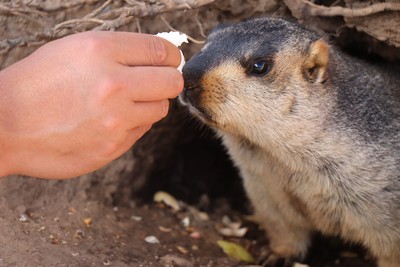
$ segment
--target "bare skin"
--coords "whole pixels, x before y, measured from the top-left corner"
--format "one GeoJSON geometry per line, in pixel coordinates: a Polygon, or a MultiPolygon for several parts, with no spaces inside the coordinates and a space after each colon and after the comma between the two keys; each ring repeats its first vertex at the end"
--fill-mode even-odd
{"type": "Polygon", "coordinates": [[[0,71],[0,176],[15,174],[54,179],[61,179],[75,177],[95,170],[107,164],[124,153],[156,122],[166,116],[169,104],[168,99],[176,97],[183,88],[182,76],[176,69],[180,62],[180,52],[174,45],[158,37],[142,34],[115,32],[87,32],[69,36],[46,44],[26,58],[0,71]]]}

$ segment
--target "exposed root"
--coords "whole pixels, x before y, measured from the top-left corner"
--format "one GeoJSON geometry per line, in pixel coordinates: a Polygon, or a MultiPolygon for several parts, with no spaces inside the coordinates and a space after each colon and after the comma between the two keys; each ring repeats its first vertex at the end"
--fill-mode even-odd
{"type": "Polygon", "coordinates": [[[134,22],[138,25],[138,19],[144,17],[153,16],[164,13],[188,9],[194,9],[214,2],[216,0],[166,0],[157,2],[128,0],[120,1],[106,0],[108,1],[81,0],[69,1],[67,4],[62,1],[36,1],[32,0],[24,5],[12,3],[4,4],[0,4],[0,15],[7,16],[19,16],[24,19],[40,24],[42,19],[46,20],[46,12],[54,11],[86,5],[93,5],[93,10],[84,17],[67,20],[41,32],[37,32],[30,35],[17,38],[0,41],[0,55],[7,53],[11,50],[18,47],[39,45],[47,42],[73,33],[92,30],[114,30],[134,22]]]}
{"type": "Polygon", "coordinates": [[[316,16],[329,17],[340,16],[352,18],[355,17],[363,17],[375,14],[386,11],[400,11],[400,3],[389,2],[372,4],[363,8],[359,8],[355,9],[338,6],[334,6],[328,7],[314,4],[310,1],[306,0],[284,0],[285,3],[291,10],[297,18],[304,18],[310,16],[316,16]]]}

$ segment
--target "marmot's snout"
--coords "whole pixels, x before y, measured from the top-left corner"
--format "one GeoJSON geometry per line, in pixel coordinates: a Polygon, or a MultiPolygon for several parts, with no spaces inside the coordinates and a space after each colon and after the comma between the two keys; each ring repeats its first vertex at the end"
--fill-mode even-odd
{"type": "Polygon", "coordinates": [[[184,89],[180,96],[181,101],[185,104],[191,105],[197,109],[201,109],[200,105],[200,101],[201,93],[203,90],[201,83],[201,81],[204,71],[195,63],[198,61],[195,57],[188,61],[185,65],[182,71],[183,71],[184,85],[184,89]]]}

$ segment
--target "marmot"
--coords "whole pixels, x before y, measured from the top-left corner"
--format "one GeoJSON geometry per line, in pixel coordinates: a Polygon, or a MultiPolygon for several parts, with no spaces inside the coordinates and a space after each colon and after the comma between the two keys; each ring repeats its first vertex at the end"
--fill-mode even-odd
{"type": "Polygon", "coordinates": [[[203,49],[188,62],[183,69],[185,88],[180,97],[194,115],[216,130],[241,173],[246,191],[254,207],[256,216],[261,219],[269,237],[271,253],[268,261],[271,266],[279,256],[286,259],[302,258],[306,255],[312,233],[318,231],[327,235],[338,235],[345,240],[364,244],[377,259],[379,267],[400,267],[400,80],[370,64],[346,55],[338,49],[328,44],[317,34],[296,23],[277,18],[259,18],[234,25],[220,26],[211,32],[203,49]]]}

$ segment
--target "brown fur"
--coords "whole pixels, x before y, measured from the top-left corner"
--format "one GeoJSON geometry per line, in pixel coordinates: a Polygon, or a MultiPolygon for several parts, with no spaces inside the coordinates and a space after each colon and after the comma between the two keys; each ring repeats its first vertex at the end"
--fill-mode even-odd
{"type": "Polygon", "coordinates": [[[254,207],[257,216],[266,230],[270,239],[270,246],[275,255],[287,258],[304,257],[310,244],[311,232],[318,231],[330,235],[338,235],[346,240],[363,244],[377,257],[380,267],[400,267],[400,203],[399,167],[400,163],[400,121],[400,101],[381,89],[380,85],[385,84],[385,89],[395,88],[397,80],[392,80],[366,63],[349,60],[314,34],[294,24],[278,19],[261,19],[217,30],[211,34],[207,44],[201,54],[189,61],[183,70],[186,88],[181,98],[191,111],[207,124],[213,127],[221,137],[233,160],[240,170],[247,193],[254,207]],[[254,62],[261,61],[272,65],[268,73],[255,75],[250,68],[254,62]],[[355,70],[359,71],[358,76],[350,77],[355,70]],[[379,103],[382,99],[386,101],[384,106],[379,103]],[[260,24],[266,28],[265,35],[260,24]]]}

